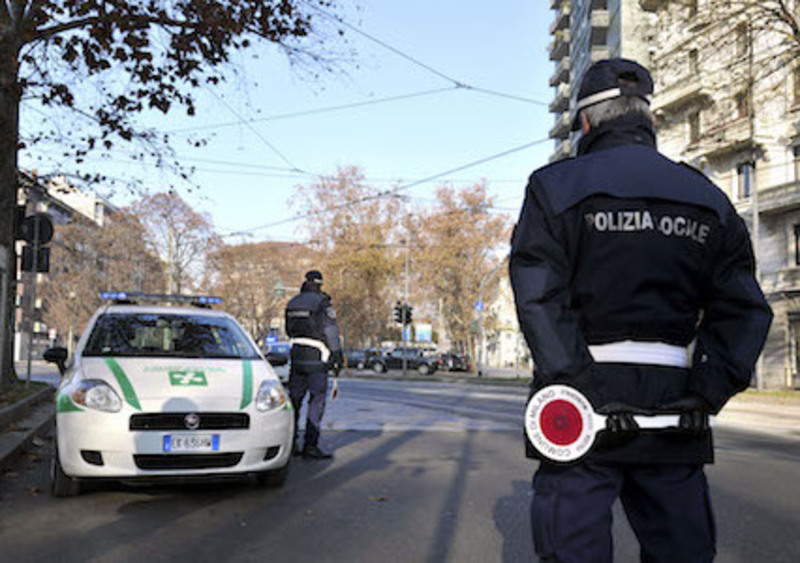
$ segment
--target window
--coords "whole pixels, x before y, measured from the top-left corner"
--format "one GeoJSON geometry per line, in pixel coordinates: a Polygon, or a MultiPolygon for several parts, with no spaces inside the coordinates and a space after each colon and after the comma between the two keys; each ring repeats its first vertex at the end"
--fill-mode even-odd
{"type": "Polygon", "coordinates": [[[794,71],[793,75],[794,103],[796,104],[800,104],[800,65],[794,71]]]}
{"type": "Polygon", "coordinates": [[[795,252],[794,263],[795,266],[800,266],[800,224],[795,224],[793,228],[794,236],[794,248],[795,252]]]}
{"type": "Polygon", "coordinates": [[[698,74],[699,70],[699,53],[697,49],[693,49],[689,51],[689,71],[690,75],[694,76],[698,74]]]}
{"type": "Polygon", "coordinates": [[[700,114],[698,110],[688,115],[689,135],[689,144],[695,144],[699,143],[700,139],[700,114]]]}
{"type": "Polygon", "coordinates": [[[736,52],[737,56],[742,56],[748,53],[749,40],[749,36],[748,27],[746,23],[742,23],[737,25],[736,30],[736,52]]]}
{"type": "Polygon", "coordinates": [[[792,150],[793,150],[793,163],[794,177],[795,181],[800,181],[800,145],[795,145],[792,150]]]}
{"type": "Polygon", "coordinates": [[[749,96],[747,92],[740,92],[734,96],[735,103],[736,115],[737,118],[742,118],[750,116],[750,100],[749,96]]]}
{"type": "Polygon", "coordinates": [[[755,168],[753,163],[743,163],[737,166],[737,195],[740,200],[749,198],[752,192],[754,186],[755,174],[755,168]]]}

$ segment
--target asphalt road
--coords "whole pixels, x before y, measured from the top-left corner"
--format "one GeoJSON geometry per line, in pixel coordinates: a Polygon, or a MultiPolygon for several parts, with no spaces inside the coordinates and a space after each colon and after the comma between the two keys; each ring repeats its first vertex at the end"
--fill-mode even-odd
{"type": "MultiPolygon", "coordinates": [[[[287,485],[281,490],[261,489],[249,481],[146,487],[107,485],[76,498],[56,499],[47,493],[50,442],[48,438],[0,481],[0,553],[5,561],[186,561],[453,562],[534,561],[529,531],[530,476],[536,465],[523,458],[520,424],[525,394],[521,388],[414,382],[342,380],[340,398],[329,404],[322,443],[337,454],[332,462],[295,461],[287,485]]],[[[800,560],[800,540],[795,532],[800,526],[800,439],[769,433],[748,434],[728,424],[717,427],[717,463],[708,469],[717,516],[720,563],[791,562],[800,560]]],[[[638,561],[638,549],[622,514],[618,511],[615,526],[617,562],[638,561]]]]}

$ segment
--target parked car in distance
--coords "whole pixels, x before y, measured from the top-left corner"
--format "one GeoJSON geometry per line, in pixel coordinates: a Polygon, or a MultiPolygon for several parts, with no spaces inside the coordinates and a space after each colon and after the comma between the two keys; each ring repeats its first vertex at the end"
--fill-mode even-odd
{"type": "Polygon", "coordinates": [[[370,358],[368,362],[368,367],[377,373],[383,373],[391,369],[402,369],[404,357],[407,369],[419,371],[418,372],[423,375],[433,374],[438,368],[438,358],[426,355],[423,350],[411,348],[397,348],[386,354],[370,358]]]}
{"type": "Polygon", "coordinates": [[[470,371],[471,367],[470,357],[467,355],[451,351],[440,355],[438,359],[438,368],[444,371],[470,371]]]}
{"type": "Polygon", "coordinates": [[[346,363],[346,367],[351,368],[359,369],[359,370],[367,368],[372,358],[383,354],[384,350],[377,348],[367,348],[365,349],[352,349],[345,352],[346,363]]]}

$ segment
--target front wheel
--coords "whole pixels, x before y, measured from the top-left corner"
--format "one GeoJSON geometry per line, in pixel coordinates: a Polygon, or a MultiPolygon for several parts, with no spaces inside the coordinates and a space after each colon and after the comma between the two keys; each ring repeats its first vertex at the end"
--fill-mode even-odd
{"type": "Polygon", "coordinates": [[[422,364],[418,366],[418,372],[422,375],[427,375],[431,372],[430,367],[430,366],[426,364],[422,364]]]}
{"type": "Polygon", "coordinates": [[[385,372],[386,370],[385,366],[381,363],[379,362],[375,362],[377,363],[373,364],[372,368],[375,373],[380,373],[378,374],[385,372]]]}
{"type": "Polygon", "coordinates": [[[51,492],[54,497],[65,497],[80,495],[81,486],[79,481],[65,474],[61,465],[59,455],[57,444],[57,437],[54,437],[55,444],[51,466],[51,492]]]}

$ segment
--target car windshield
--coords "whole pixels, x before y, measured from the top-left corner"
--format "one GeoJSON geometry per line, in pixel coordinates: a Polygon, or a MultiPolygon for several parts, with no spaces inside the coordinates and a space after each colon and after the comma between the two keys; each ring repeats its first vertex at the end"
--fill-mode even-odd
{"type": "Polygon", "coordinates": [[[179,357],[257,359],[258,354],[240,327],[229,318],[203,315],[134,313],[109,313],[99,317],[89,337],[82,356],[179,357]]]}

